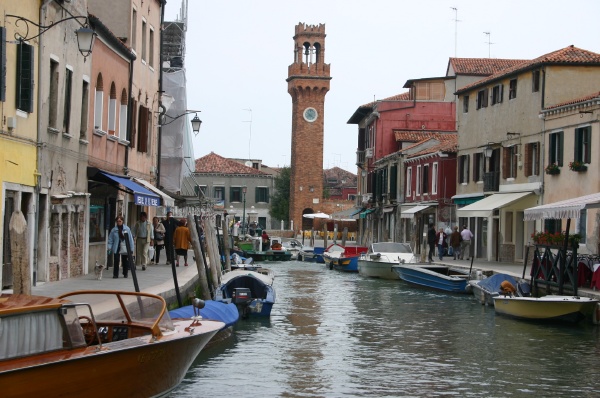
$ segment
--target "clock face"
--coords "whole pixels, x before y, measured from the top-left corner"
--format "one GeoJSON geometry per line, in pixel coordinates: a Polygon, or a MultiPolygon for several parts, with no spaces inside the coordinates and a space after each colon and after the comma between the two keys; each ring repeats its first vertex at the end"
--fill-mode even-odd
{"type": "Polygon", "coordinates": [[[306,121],[310,122],[314,122],[317,118],[318,115],[316,110],[314,108],[310,107],[304,110],[303,116],[306,121]]]}

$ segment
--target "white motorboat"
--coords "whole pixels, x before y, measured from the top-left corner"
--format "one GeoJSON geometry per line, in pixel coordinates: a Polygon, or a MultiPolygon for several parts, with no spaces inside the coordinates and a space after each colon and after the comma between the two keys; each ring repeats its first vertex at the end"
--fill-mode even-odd
{"type": "Polygon", "coordinates": [[[416,263],[417,260],[409,244],[408,243],[388,242],[381,242],[377,243],[372,243],[369,247],[367,252],[362,254],[358,260],[358,271],[361,276],[372,277],[386,279],[400,279],[398,273],[393,270],[392,266],[407,263],[416,263]]]}

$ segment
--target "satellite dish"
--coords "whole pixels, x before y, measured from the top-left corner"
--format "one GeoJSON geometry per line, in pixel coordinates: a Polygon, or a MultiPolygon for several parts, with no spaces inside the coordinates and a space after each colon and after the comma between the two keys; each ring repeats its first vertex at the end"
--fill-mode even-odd
{"type": "Polygon", "coordinates": [[[250,167],[254,166],[252,165],[254,164],[250,161],[246,161],[245,164],[245,166],[250,167]]]}

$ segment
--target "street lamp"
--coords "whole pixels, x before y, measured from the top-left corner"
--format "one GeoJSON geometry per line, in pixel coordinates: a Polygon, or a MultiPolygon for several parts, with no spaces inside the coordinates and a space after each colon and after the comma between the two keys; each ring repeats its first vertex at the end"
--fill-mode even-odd
{"type": "Polygon", "coordinates": [[[15,32],[15,39],[19,41],[28,41],[36,38],[42,35],[47,31],[60,23],[70,20],[76,20],[81,26],[75,33],[77,37],[78,47],[79,51],[84,58],[84,59],[91,54],[96,35],[93,29],[89,27],[87,16],[73,16],[53,22],[49,25],[42,25],[21,16],[6,14],[6,17],[11,17],[16,19],[15,24],[16,28],[21,22],[25,22],[25,35],[21,35],[15,32]],[[29,36],[30,25],[36,26],[39,30],[38,35],[29,36]],[[83,22],[79,22],[80,18],[83,22]]]}
{"type": "Polygon", "coordinates": [[[166,114],[165,112],[161,112],[161,116],[160,123],[159,127],[163,127],[172,123],[176,120],[188,114],[195,113],[195,117],[191,121],[192,129],[196,136],[198,134],[202,123],[197,114],[197,113],[202,111],[192,110],[186,110],[185,112],[177,116],[173,117],[166,114]],[[168,117],[169,121],[165,121],[168,117]]]}
{"type": "Polygon", "coordinates": [[[493,149],[489,143],[484,149],[484,156],[487,158],[491,158],[493,153],[493,149]]]}
{"type": "Polygon", "coordinates": [[[243,201],[243,208],[242,227],[242,236],[245,236],[246,225],[245,224],[245,215],[246,201],[246,197],[247,187],[245,186],[242,187],[243,201]]]}

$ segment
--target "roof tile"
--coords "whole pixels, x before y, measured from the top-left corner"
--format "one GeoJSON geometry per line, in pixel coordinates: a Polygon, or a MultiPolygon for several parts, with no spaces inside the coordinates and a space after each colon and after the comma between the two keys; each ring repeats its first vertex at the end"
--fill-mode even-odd
{"type": "Polygon", "coordinates": [[[513,67],[522,63],[527,62],[527,60],[513,59],[476,58],[450,58],[449,62],[453,69],[455,74],[474,75],[488,76],[510,67],[513,67]]]}
{"type": "Polygon", "coordinates": [[[248,167],[235,161],[223,157],[212,152],[209,154],[195,160],[195,172],[200,173],[232,174],[262,175],[266,174],[252,167],[248,167]]]}

